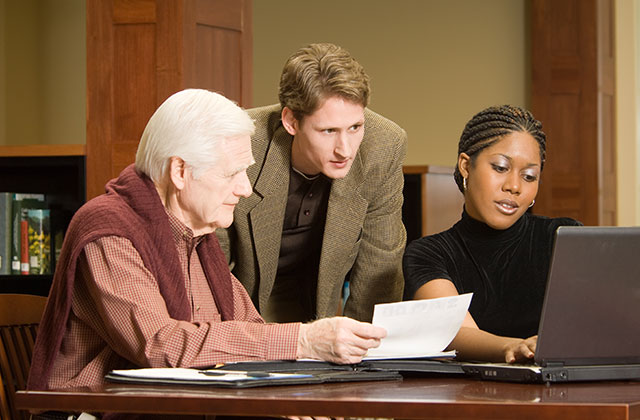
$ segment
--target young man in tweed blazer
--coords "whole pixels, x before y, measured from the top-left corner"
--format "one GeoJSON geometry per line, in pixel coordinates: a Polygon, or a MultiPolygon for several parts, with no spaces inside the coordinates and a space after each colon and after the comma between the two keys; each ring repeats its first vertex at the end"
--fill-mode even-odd
{"type": "Polygon", "coordinates": [[[217,231],[233,272],[244,286],[266,320],[278,322],[303,321],[335,315],[340,309],[344,281],[349,280],[349,294],[344,307],[343,315],[370,322],[375,303],[398,301],[402,296],[403,281],[401,262],[406,240],[406,233],[401,218],[403,183],[402,164],[406,151],[406,133],[398,125],[366,108],[369,98],[369,79],[362,67],[346,50],[331,44],[312,44],[294,53],[285,65],[281,78],[278,104],[249,110],[257,128],[251,142],[256,163],[247,170],[254,193],[236,206],[233,226],[225,231],[217,231]]]}

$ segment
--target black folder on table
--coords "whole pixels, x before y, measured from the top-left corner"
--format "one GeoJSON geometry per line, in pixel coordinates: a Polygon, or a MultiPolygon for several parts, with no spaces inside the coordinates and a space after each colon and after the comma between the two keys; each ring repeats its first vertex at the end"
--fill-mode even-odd
{"type": "Polygon", "coordinates": [[[467,374],[485,379],[524,382],[562,382],[612,380],[640,380],[640,227],[583,227],[560,227],[557,231],[539,329],[534,365],[523,365],[463,363],[462,367],[467,374]]]}
{"type": "Polygon", "coordinates": [[[286,360],[234,362],[206,369],[184,369],[174,368],[113,370],[104,377],[111,382],[135,384],[151,383],[156,384],[207,385],[212,386],[241,388],[262,386],[312,384],[324,383],[393,380],[401,380],[404,375],[434,376],[447,375],[465,375],[461,366],[453,362],[453,352],[451,356],[414,358],[380,359],[368,359],[356,364],[348,364],[344,365],[315,360],[286,360]]]}
{"type": "Polygon", "coordinates": [[[357,364],[345,365],[340,365],[328,362],[311,360],[283,361],[242,362],[230,363],[219,368],[226,370],[255,371],[263,371],[289,373],[311,373],[320,377],[326,377],[327,381],[334,382],[356,380],[368,380],[382,374],[383,379],[386,375],[411,374],[417,374],[422,376],[435,375],[465,375],[461,365],[448,358],[438,359],[428,358],[409,358],[365,360],[357,364]]]}
{"type": "Polygon", "coordinates": [[[232,366],[233,370],[228,368],[196,369],[172,368],[154,368],[114,370],[109,372],[105,377],[108,381],[121,383],[138,384],[192,385],[237,388],[283,385],[315,384],[333,382],[374,381],[387,380],[399,380],[403,378],[397,371],[387,370],[362,370],[338,368],[334,368],[327,365],[318,365],[313,370],[296,365],[295,362],[281,362],[286,365],[292,365],[290,369],[278,368],[279,362],[248,362],[232,366]]]}

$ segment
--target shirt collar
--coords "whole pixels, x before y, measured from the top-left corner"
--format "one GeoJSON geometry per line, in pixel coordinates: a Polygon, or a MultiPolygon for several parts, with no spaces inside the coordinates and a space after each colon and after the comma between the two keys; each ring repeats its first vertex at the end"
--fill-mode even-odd
{"type": "Polygon", "coordinates": [[[471,238],[482,241],[482,240],[495,241],[496,239],[507,240],[519,237],[524,230],[526,230],[529,218],[528,213],[523,214],[513,225],[506,229],[502,230],[493,229],[486,224],[471,217],[464,208],[461,220],[457,223],[460,229],[466,233],[471,238]]]}
{"type": "Polygon", "coordinates": [[[177,217],[171,212],[165,208],[166,213],[167,213],[172,234],[174,241],[177,243],[184,241],[188,243],[195,241],[194,245],[198,245],[204,237],[204,235],[202,235],[195,237],[192,229],[187,226],[177,217]]]}

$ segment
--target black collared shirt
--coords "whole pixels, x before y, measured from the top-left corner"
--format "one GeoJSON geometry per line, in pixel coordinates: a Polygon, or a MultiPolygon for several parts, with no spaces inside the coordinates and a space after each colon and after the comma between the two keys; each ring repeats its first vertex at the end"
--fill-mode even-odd
{"type": "Polygon", "coordinates": [[[313,177],[309,177],[291,168],[288,197],[284,219],[277,274],[267,308],[261,308],[264,317],[269,321],[286,322],[311,320],[315,318],[318,269],[328,202],[332,180],[321,174],[313,177]]]}

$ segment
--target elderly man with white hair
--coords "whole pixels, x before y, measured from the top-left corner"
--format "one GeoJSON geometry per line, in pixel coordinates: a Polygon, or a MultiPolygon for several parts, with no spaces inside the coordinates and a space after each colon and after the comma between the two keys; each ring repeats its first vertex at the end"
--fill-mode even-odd
{"type": "Polygon", "coordinates": [[[47,389],[97,385],[103,382],[105,374],[113,369],[139,367],[205,367],[232,361],[314,358],[340,363],[358,363],[369,348],[377,346],[386,333],[382,328],[343,317],[327,318],[310,323],[266,324],[259,315],[243,287],[229,271],[224,255],[213,232],[232,224],[234,207],[240,199],[252,193],[246,170],[253,162],[250,137],[254,129],[253,122],[241,108],[219,94],[199,89],[189,89],[174,94],[161,105],[150,119],[141,138],[135,162],[106,185],[106,193],[86,203],[75,215],[68,229],[37,340],[29,380],[29,389],[47,389]]]}

